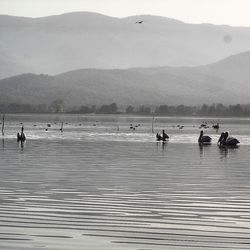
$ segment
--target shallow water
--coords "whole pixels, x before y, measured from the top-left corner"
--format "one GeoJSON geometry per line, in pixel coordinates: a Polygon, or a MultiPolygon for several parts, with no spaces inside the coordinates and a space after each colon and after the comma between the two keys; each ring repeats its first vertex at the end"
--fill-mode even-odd
{"type": "Polygon", "coordinates": [[[5,133],[0,142],[0,249],[136,249],[140,250],[159,249],[250,249],[250,168],[249,164],[250,154],[250,120],[245,119],[165,118],[156,118],[154,124],[154,133],[164,128],[170,137],[170,141],[164,144],[155,142],[155,134],[152,134],[152,117],[146,117],[54,115],[7,115],[5,133]],[[209,127],[204,133],[212,136],[212,145],[199,147],[197,143],[200,123],[205,122],[210,126],[219,120],[221,128],[218,132],[209,127]],[[215,144],[223,130],[227,130],[242,142],[239,148],[220,148],[215,144]],[[16,134],[19,130],[23,122],[27,141],[24,145],[16,144],[16,134]],[[62,134],[59,130],[64,120],[64,130],[62,134]],[[131,122],[136,130],[129,129],[131,122]],[[176,126],[183,125],[183,130],[176,126]],[[47,127],[48,122],[52,127],[47,127]]]}

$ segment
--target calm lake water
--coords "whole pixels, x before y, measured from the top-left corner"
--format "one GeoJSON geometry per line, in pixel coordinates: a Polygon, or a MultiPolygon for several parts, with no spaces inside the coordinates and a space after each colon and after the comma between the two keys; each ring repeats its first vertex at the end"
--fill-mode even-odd
{"type": "Polygon", "coordinates": [[[0,249],[27,249],[74,250],[78,249],[95,250],[109,249],[113,250],[198,249],[250,249],[250,119],[226,118],[156,118],[154,124],[154,133],[152,133],[152,117],[96,116],[61,115],[6,115],[5,136],[0,136],[0,249]],[[238,148],[219,148],[216,143],[222,131],[229,131],[242,142],[238,148]],[[204,130],[212,139],[212,145],[201,147],[196,143],[200,132],[199,125],[205,121],[211,127],[204,130]],[[170,137],[169,142],[163,144],[155,142],[155,133],[164,128],[170,137]],[[16,142],[16,133],[20,131],[22,121],[27,140],[22,146],[16,142]],[[221,127],[218,132],[211,128],[212,123],[220,122],[221,127]],[[64,121],[64,130],[60,133],[61,121],[64,121]],[[130,123],[135,129],[130,130],[130,123]],[[176,126],[183,125],[183,130],[176,126]]]}

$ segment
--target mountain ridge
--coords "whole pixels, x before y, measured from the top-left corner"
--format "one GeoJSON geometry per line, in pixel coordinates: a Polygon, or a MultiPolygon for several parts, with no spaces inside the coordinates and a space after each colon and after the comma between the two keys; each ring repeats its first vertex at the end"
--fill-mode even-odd
{"type": "Polygon", "coordinates": [[[176,105],[180,104],[191,105],[196,105],[217,103],[230,104],[248,104],[250,99],[250,71],[235,62],[242,60],[246,62],[245,65],[249,65],[250,59],[250,52],[245,52],[225,59],[213,64],[196,67],[168,67],[117,69],[80,69],[51,76],[43,74],[24,74],[0,80],[0,103],[11,103],[48,104],[57,99],[62,99],[69,106],[78,106],[91,104],[96,105],[108,104],[114,102],[120,105],[158,105],[163,104],[176,105]],[[235,75],[232,79],[230,74],[235,75]]]}
{"type": "Polygon", "coordinates": [[[53,16],[36,18],[17,17],[0,15],[0,79],[27,72],[38,74],[43,73],[52,75],[80,68],[89,68],[110,69],[117,68],[124,69],[138,67],[181,66],[192,66],[205,65],[219,60],[231,55],[250,50],[250,28],[203,24],[191,24],[169,18],[150,15],[143,15],[121,18],[111,17],[97,13],[87,12],[76,12],[53,16]],[[134,24],[140,19],[144,19],[142,24],[134,24]]]}

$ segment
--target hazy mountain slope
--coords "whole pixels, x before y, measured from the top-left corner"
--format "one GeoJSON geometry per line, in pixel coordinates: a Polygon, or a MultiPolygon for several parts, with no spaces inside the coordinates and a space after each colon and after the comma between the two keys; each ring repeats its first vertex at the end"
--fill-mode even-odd
{"type": "Polygon", "coordinates": [[[81,68],[119,68],[169,66],[189,66],[207,64],[234,54],[250,50],[250,28],[246,28],[203,24],[197,25],[180,22],[172,19],[149,15],[124,18],[114,18],[94,13],[80,12],[40,18],[25,18],[0,15],[0,53],[1,57],[0,64],[0,78],[27,72],[55,74],[81,68]],[[134,24],[138,20],[144,20],[143,24],[134,24]]]}
{"type": "Polygon", "coordinates": [[[38,104],[43,103],[48,104],[59,98],[64,100],[67,105],[78,105],[76,106],[91,104],[100,105],[115,102],[126,105],[131,104],[135,105],[148,104],[186,104],[193,105],[207,103],[209,104],[222,102],[226,104],[245,103],[250,103],[250,70],[246,70],[250,62],[250,52],[246,52],[228,58],[214,64],[200,67],[169,67],[147,68],[136,68],[119,70],[82,69],[68,72],[54,76],[27,74],[0,80],[0,102],[8,102],[34,103],[38,104]],[[231,78],[230,75],[236,76],[231,78]]]}
{"type": "Polygon", "coordinates": [[[245,81],[246,86],[248,85],[250,80],[249,77],[250,57],[250,52],[245,52],[243,53],[231,56],[216,63],[203,67],[198,68],[198,70],[203,70],[208,73],[221,77],[227,80],[235,81],[244,83],[245,81]]]}

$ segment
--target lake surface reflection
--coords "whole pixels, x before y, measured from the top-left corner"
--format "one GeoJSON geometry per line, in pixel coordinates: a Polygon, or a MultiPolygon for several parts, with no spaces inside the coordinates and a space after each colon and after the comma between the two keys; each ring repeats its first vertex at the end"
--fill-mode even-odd
{"type": "Polygon", "coordinates": [[[244,119],[168,118],[156,118],[154,124],[154,133],[165,128],[170,137],[170,141],[164,144],[155,142],[155,136],[152,132],[152,117],[94,116],[60,115],[8,115],[6,119],[5,136],[0,138],[0,249],[123,249],[233,249],[250,249],[250,241],[250,120],[244,119]],[[228,130],[242,142],[239,148],[219,148],[216,144],[220,134],[223,130],[228,130]],[[201,122],[207,122],[209,128],[204,132],[212,137],[212,145],[200,147],[197,143],[201,122]],[[16,134],[20,128],[24,124],[27,141],[22,146],[16,142],[16,134]],[[211,128],[211,124],[219,121],[221,128],[218,132],[211,128]],[[60,133],[61,121],[64,121],[64,131],[60,133]],[[183,130],[176,126],[183,125],[183,130]],[[131,125],[136,129],[130,129],[131,125]]]}

